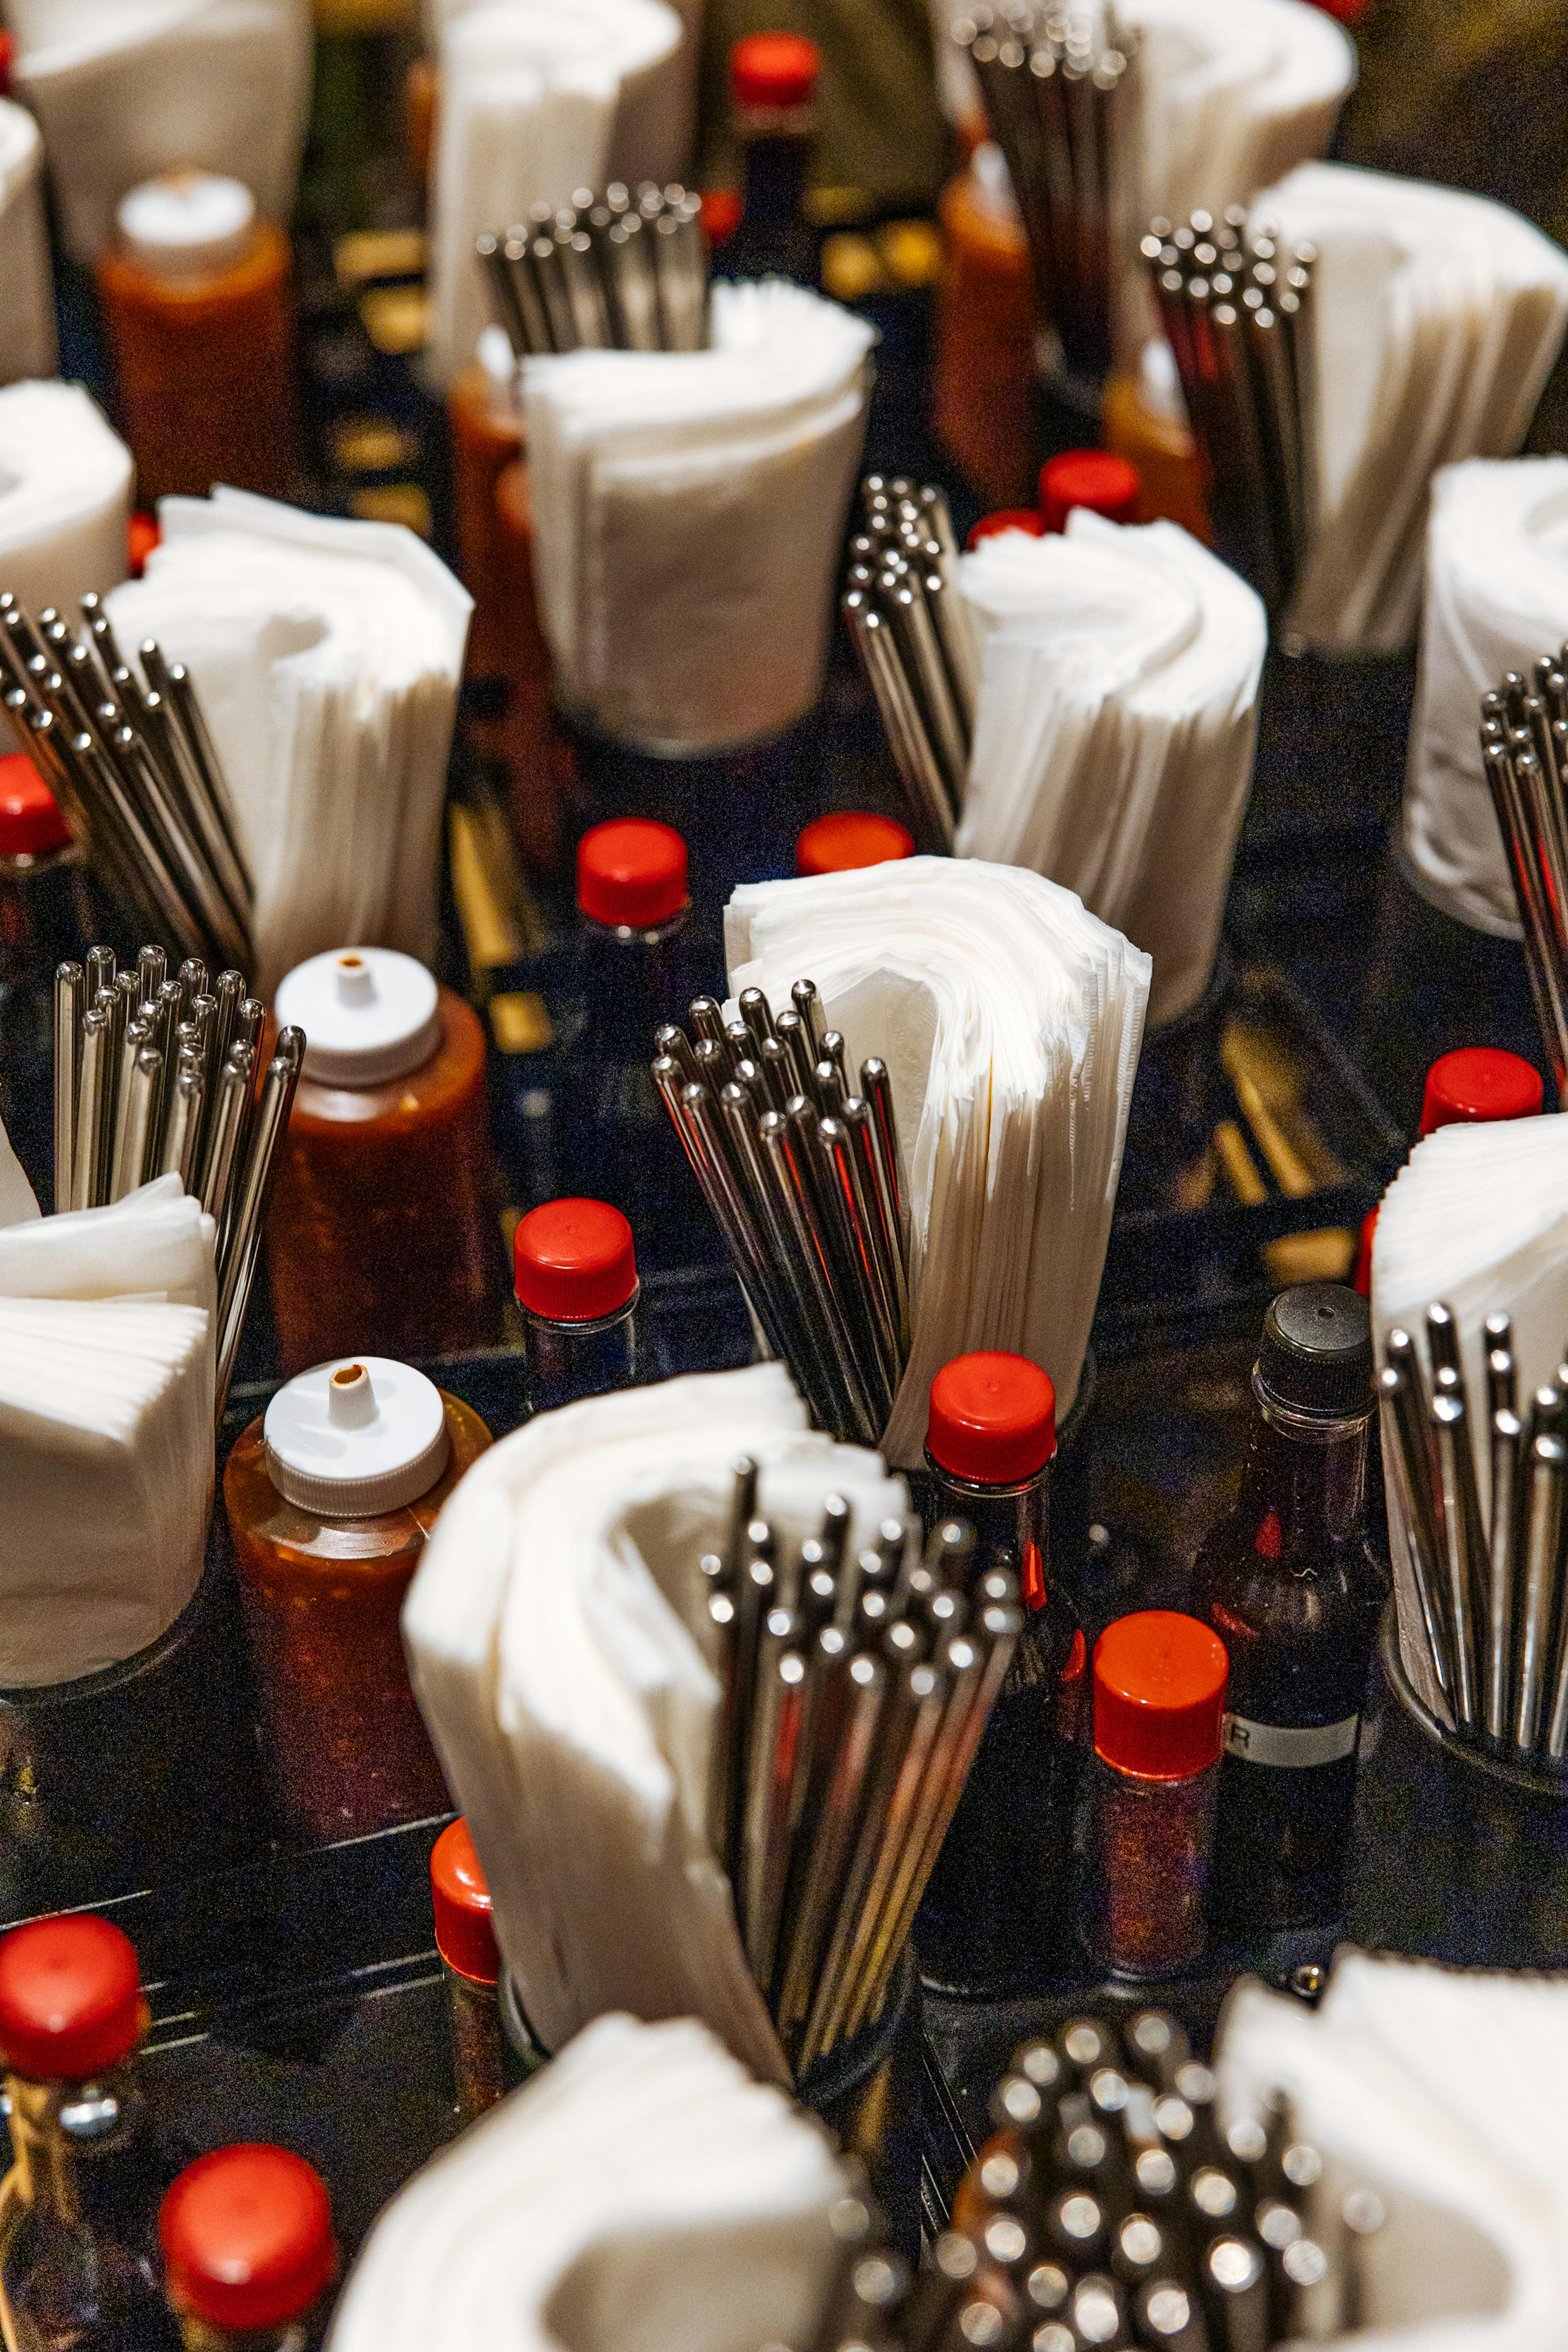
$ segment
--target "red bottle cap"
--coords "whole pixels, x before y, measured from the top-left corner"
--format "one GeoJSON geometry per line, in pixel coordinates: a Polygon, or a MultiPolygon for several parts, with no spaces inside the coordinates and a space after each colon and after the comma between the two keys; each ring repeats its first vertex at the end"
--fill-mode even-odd
{"type": "Polygon", "coordinates": [[[956,1358],[941,1369],[931,1385],[926,1449],[939,1468],[975,1485],[1014,1486],[1033,1477],[1050,1461],[1056,1450],[1055,1388],[1047,1374],[1029,1359],[1005,1351],[977,1351],[956,1358]]]}
{"type": "Polygon", "coordinates": [[[309,2312],[331,2278],[336,2257],[327,2191],[312,2166],[286,2149],[267,2144],[244,2144],[221,2148],[196,2160],[181,2173],[163,2198],[158,2222],[169,2298],[175,2307],[216,2327],[237,2334],[284,2326],[309,2312]]]}
{"type": "Polygon", "coordinates": [[[1040,475],[1040,509],[1047,531],[1062,531],[1071,509],[1084,507],[1118,524],[1134,520],[1142,489],[1136,468],[1123,457],[1103,450],[1085,449],[1062,453],[1047,461],[1040,475]]]}
{"type": "Polygon", "coordinates": [[[806,825],[796,839],[796,872],[803,877],[861,868],[911,856],[915,846],[909,830],[891,818],[870,813],[843,812],[826,814],[806,825]]]}
{"type": "Polygon", "coordinates": [[[140,509],[133,512],[129,519],[127,532],[128,568],[132,578],[142,577],[147,558],[161,543],[161,530],[155,515],[148,510],[140,509]]]}
{"type": "Polygon", "coordinates": [[[1225,1647],[1215,1633],[1194,1618],[1169,1611],[1148,1611],[1120,1618],[1101,1634],[1094,1651],[1094,1744],[1099,1756],[1119,1769],[1159,1780],[1186,1779],[1215,1762],[1221,1751],[1223,1703],[1229,1664],[1225,1647]]]}
{"type": "Polygon", "coordinates": [[[0,857],[41,856],[66,847],[72,836],[47,785],[26,752],[0,755],[0,857]]]}
{"type": "Polygon", "coordinates": [[[1044,536],[1046,525],[1038,509],[1000,509],[983,518],[973,526],[967,536],[966,546],[971,552],[985,539],[1010,530],[1016,530],[1032,536],[1044,536]]]}
{"type": "Polygon", "coordinates": [[[1361,1297],[1370,1299],[1371,1290],[1373,1249],[1381,1204],[1368,1212],[1363,1223],[1353,1286],[1361,1297]]]}
{"type": "Polygon", "coordinates": [[[143,2029],[144,2016],[135,1948],[121,1930],[104,1918],[89,1914],[72,1914],[39,1920],[16,1928],[0,1940],[0,2057],[10,2071],[37,2082],[90,2078],[120,2063],[134,2047],[143,2029]]]}
{"type": "Polygon", "coordinates": [[[1433,1063],[1426,1076],[1419,1134],[1423,1139],[1447,1124],[1496,1122],[1539,1115],[1542,1109],[1543,1086],[1540,1073],[1530,1064],[1509,1051],[1484,1047],[1465,1047],[1447,1053],[1433,1063]]]}
{"type": "Polygon", "coordinates": [[[815,42],[792,33],[762,31],[746,36],[732,44],[730,61],[731,99],[738,108],[785,109],[807,105],[813,97],[821,62],[820,51],[815,42]]]}
{"type": "Polygon", "coordinates": [[[718,248],[739,226],[743,209],[743,200],[739,190],[731,186],[701,191],[701,225],[710,250],[718,248]]]}
{"type": "Polygon", "coordinates": [[[443,1959],[457,1972],[476,1982],[492,1986],[500,1979],[500,1958],[492,1924],[491,1897],[465,1820],[458,1819],[443,1831],[431,1852],[430,1871],[437,1947],[443,1959]]]}
{"type": "Polygon", "coordinates": [[[684,841],[673,828],[652,820],[625,819],[609,821],[587,831],[579,844],[577,861],[577,904],[582,914],[605,926],[645,929],[654,928],[679,912],[688,904],[688,854],[684,841]]]}
{"type": "Polygon", "coordinates": [[[626,1216],[612,1205],[586,1198],[564,1198],[540,1205],[519,1221],[514,1238],[514,1285],[517,1300],[528,1311],[548,1320],[574,1324],[592,1322],[626,1307],[638,1287],[633,1234],[626,1216]]]}
{"type": "Polygon", "coordinates": [[[12,85],[12,70],[15,53],[15,43],[13,36],[9,32],[0,29],[0,98],[9,97],[12,85]]]}

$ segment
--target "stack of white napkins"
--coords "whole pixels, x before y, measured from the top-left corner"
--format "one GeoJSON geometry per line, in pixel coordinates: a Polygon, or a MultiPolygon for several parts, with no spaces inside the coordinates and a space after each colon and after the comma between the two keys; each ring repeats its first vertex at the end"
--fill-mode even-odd
{"type": "Polygon", "coordinates": [[[1308,243],[1317,249],[1310,299],[1315,311],[1317,517],[1314,538],[1291,614],[1291,627],[1307,644],[1391,652],[1411,642],[1417,624],[1429,485],[1437,468],[1473,457],[1510,457],[1520,446],[1568,325],[1568,256],[1518,214],[1471,193],[1337,165],[1308,163],[1256,198],[1249,229],[1273,228],[1289,248],[1308,243]]]}
{"type": "Polygon", "coordinates": [[[752,2352],[763,2344],[809,2345],[836,2262],[830,2211],[846,2185],[823,2131],[776,2090],[753,2082],[698,2022],[646,2024],[615,2014],[588,2026],[552,2064],[433,2158],[393,2200],[374,2226],[344,2287],[329,2337],[331,2352],[752,2352]]]}
{"type": "Polygon", "coordinates": [[[14,71],[16,89],[41,125],[66,245],[75,259],[91,263],[114,235],[117,206],[130,190],[151,177],[186,167],[233,175],[246,182],[264,215],[284,224],[291,215],[310,100],[313,35],[309,0],[7,0],[6,18],[18,47],[14,71]]]}
{"type": "Polygon", "coordinates": [[[325,519],[223,488],[209,499],[166,499],[159,509],[163,538],[142,581],[124,583],[106,604],[124,652],[153,636],[170,661],[187,663],[225,772],[255,890],[253,986],[265,998],[296,964],[351,940],[430,959],[437,917],[440,828],[451,735],[471,599],[416,536],[399,526],[325,519]]]}
{"type": "Polygon", "coordinates": [[[851,1505],[858,1542],[907,1501],[877,1456],[815,1433],[782,1366],[765,1365],[584,1401],[534,1420],[481,1457],[443,1509],[405,1605],[404,1630],[416,1691],[456,1801],[467,1817],[491,1892],[498,1938],[532,2026],[551,2051],[603,2011],[625,2008],[646,2018],[700,2016],[758,2076],[789,2079],[770,2017],[748,1970],[706,1816],[709,1761],[718,1696],[699,1559],[726,1537],[735,1457],[746,1453],[760,1464],[759,1507],[785,1547],[818,1531],[823,1497],[837,1491],[851,1505]]]}
{"type": "Polygon", "coordinates": [[[6,289],[0,309],[0,384],[54,375],[57,361],[52,276],[43,210],[42,143],[36,121],[25,109],[0,98],[0,286],[6,289]]]}
{"type": "Polygon", "coordinates": [[[1528,673],[1536,656],[1559,652],[1568,630],[1568,457],[1552,457],[1494,461],[1475,459],[1440,470],[1434,479],[1426,539],[1419,672],[1404,802],[1403,845],[1407,866],[1421,893],[1450,916],[1493,936],[1521,938],[1517,902],[1479,746],[1479,700],[1510,669],[1528,673]]]}
{"type": "Polygon", "coordinates": [[[201,1577],[214,1486],[214,1224],[169,1175],[110,1207],[43,1218],[0,1128],[0,1687],[69,1682],[132,1655],[158,1638],[187,1604],[201,1577]]]}
{"type": "Polygon", "coordinates": [[[1347,2190],[1371,2189],[1386,2210],[1384,2226],[1366,2246],[1357,2346],[1454,2352],[1563,2352],[1568,2334],[1568,1979],[1469,1971],[1345,1950],[1317,2011],[1249,1982],[1234,1993],[1222,2020],[1217,2061],[1223,2102],[1246,2114],[1276,2088],[1288,2094],[1301,2136],[1322,2153],[1325,2175],[1308,2224],[1335,2254],[1334,2209],[1347,2190]]]}
{"type": "MultiPolygon", "coordinates": [[[[1555,1377],[1568,1341],[1568,1119],[1558,1114],[1501,1123],[1448,1126],[1419,1142],[1382,1201],[1373,1256],[1372,1314],[1374,1342],[1381,1361],[1386,1332],[1397,1325],[1412,1333],[1426,1362],[1425,1318],[1429,1304],[1444,1301],[1456,1314],[1465,1382],[1472,1412],[1484,1426],[1487,1392],[1484,1318],[1495,1311],[1511,1316],[1518,1393],[1524,1398],[1555,1377]]],[[[1417,1690],[1437,1704],[1415,1586],[1409,1575],[1400,1483],[1385,1444],[1391,1536],[1403,1658],[1417,1690]]],[[[1483,1510],[1489,1510],[1489,1446],[1471,1433],[1483,1510]]]]}
{"type": "Polygon", "coordinates": [[[820,688],[844,524],[863,440],[873,328],[833,304],[780,279],[713,288],[711,350],[692,353],[584,352],[525,362],[523,379],[535,531],[534,572],[544,630],[567,698],[606,732],[647,750],[695,754],[733,747],[786,725],[809,709],[820,688]]]}
{"type": "Polygon", "coordinates": [[[982,1348],[1016,1351],[1041,1364],[1054,1381],[1059,1421],[1075,1401],[1100,1280],[1150,986],[1151,960],[1058,884],[1015,866],[924,856],[847,873],[740,887],[725,912],[725,946],[731,994],[760,985],[774,1008],[786,1005],[797,978],[816,983],[826,1024],[844,1034],[850,1070],[875,1055],[889,1066],[904,1165],[912,1329],[910,1356],[881,1448],[890,1464],[917,1466],[922,1458],[931,1379],[954,1356],[982,1348]]]}
{"type": "Polygon", "coordinates": [[[32,616],[55,604],[74,623],[82,593],[106,592],[126,576],[126,532],[134,472],[131,455],[82,387],[56,381],[25,381],[0,389],[0,591],[9,590],[32,616]]]}
{"type": "Polygon", "coordinates": [[[1151,1024],[1180,1014],[1202,993],[1214,961],[1236,841],[1250,778],[1268,620],[1257,593],[1174,523],[1123,529],[1081,509],[1069,515],[1066,534],[997,533],[960,561],[960,586],[983,634],[982,676],[957,854],[1029,867],[1076,892],[1086,907],[1152,955],[1151,1024]]]}
{"type": "Polygon", "coordinates": [[[443,384],[470,362],[490,310],[474,246],[479,234],[527,223],[531,204],[567,205],[581,188],[600,191],[611,181],[674,180],[682,170],[689,131],[691,60],[678,15],[660,0],[487,0],[487,5],[447,11],[439,36],[441,100],[432,183],[430,364],[443,384]]]}

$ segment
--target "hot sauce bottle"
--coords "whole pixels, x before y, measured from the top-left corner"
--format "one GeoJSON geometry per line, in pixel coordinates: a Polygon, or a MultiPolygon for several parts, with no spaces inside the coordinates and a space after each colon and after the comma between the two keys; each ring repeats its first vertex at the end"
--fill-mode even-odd
{"type": "Polygon", "coordinates": [[[1375,1406],[1369,1307],[1345,1285],[1313,1284],[1281,1292],[1268,1308],[1252,1381],[1255,1411],[1241,1499],[1204,1541],[1194,1570],[1193,1607],[1222,1638],[1232,1662],[1216,1841],[1214,1905],[1216,1925],[1233,1934],[1328,1923],[1339,1914],[1352,1811],[1361,1716],[1373,1642],[1389,1591],[1386,1573],[1369,1545],[1365,1514],[1367,1445],[1375,1406]]]}
{"type": "Polygon", "coordinates": [[[816,88],[822,60],[816,44],[792,32],[757,32],[734,43],[730,62],[731,120],[736,139],[744,154],[742,219],[722,246],[722,274],[736,278],[779,275],[810,287],[818,277],[817,240],[805,215],[806,184],[814,144],[816,88]]]}
{"type": "Polygon", "coordinates": [[[367,1355],[322,1364],[288,1382],[235,1444],[225,1470],[224,1495],[258,1690],[264,1759],[283,1823],[299,1839],[317,1844],[440,1813],[450,1801],[410,1686],[398,1622],[404,1599],[437,1514],[465,1470],[492,1442],[479,1416],[408,1366],[367,1355]]]}
{"type": "Polygon", "coordinates": [[[185,2352],[304,2352],[308,2321],[333,2279],[337,2258],[327,2191],[317,2172],[302,2158],[281,2147],[254,2143],[222,2147],[197,2159],[178,2176],[163,2200],[159,2219],[168,2302],[179,2319],[185,2352]]]}
{"type": "Polygon", "coordinates": [[[906,858],[914,855],[914,843],[909,830],[893,819],[875,813],[845,811],[828,813],[808,823],[797,837],[795,858],[796,875],[810,876],[856,869],[906,858]]]}
{"type": "Polygon", "coordinates": [[[9,2347],[28,2352],[179,2352],[179,2337],[163,2296],[153,2224],[167,2175],[160,2169],[130,2063],[148,2022],[134,1948],[120,1928],[101,1917],[78,1913],[29,1923],[0,1939],[0,2037],[14,2163],[0,2187],[0,2287],[9,2347]]]}
{"type": "Polygon", "coordinates": [[[497,2103],[508,2086],[509,2060],[498,1995],[501,1962],[493,1927],[491,1897],[465,1820],[458,1819],[443,1831],[431,1852],[430,1869],[435,1934],[447,1990],[458,2109],[465,2121],[471,2120],[497,2103]]]}
{"type": "Polygon", "coordinates": [[[514,1238],[514,1291],[524,1318],[527,1400],[530,1412],[546,1412],[581,1398],[637,1384],[641,1371],[640,1292],[631,1225],[618,1209],[589,1198],[566,1198],[541,1204],[520,1220],[514,1238]]]}
{"type": "Polygon", "coordinates": [[[277,1023],[300,1024],[309,1040],[287,1137],[279,1152],[268,1226],[268,1266],[280,1355],[289,1371],[364,1347],[411,1359],[481,1348],[499,1335],[498,1272],[486,1120],[484,1031],[474,1012],[413,958],[383,948],[332,950],[297,967],[278,988],[277,1023]]]}

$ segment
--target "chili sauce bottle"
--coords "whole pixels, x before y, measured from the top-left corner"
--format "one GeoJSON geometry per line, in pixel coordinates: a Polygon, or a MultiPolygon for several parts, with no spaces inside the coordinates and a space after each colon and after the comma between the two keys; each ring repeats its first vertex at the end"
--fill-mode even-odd
{"type": "Polygon", "coordinates": [[[582,1398],[638,1384],[641,1374],[640,1288],[631,1225],[619,1210],[597,1199],[566,1198],[542,1204],[520,1219],[514,1237],[514,1293],[523,1315],[527,1402],[530,1412],[546,1412],[582,1398]]]}
{"type": "Polygon", "coordinates": [[[1214,1910],[1216,1927],[1231,1936],[1329,1923],[1340,1913],[1351,1830],[1362,1710],[1373,1643],[1390,1586],[1368,1538],[1365,1507],[1368,1438],[1374,1419],[1373,1356],[1367,1303],[1345,1285],[1311,1284],[1284,1291],[1269,1305],[1252,1380],[1255,1408],[1240,1501],[1204,1540],[1194,1569],[1193,1609],[1222,1639],[1231,1660],[1215,1867],[1214,1910]]]}
{"type": "Polygon", "coordinates": [[[722,274],[734,279],[780,275],[811,287],[819,275],[818,240],[805,214],[806,185],[814,142],[816,87],[822,59],[815,43],[791,32],[763,32],[748,35],[732,45],[730,64],[731,122],[743,159],[741,221],[724,242],[721,260],[722,274]]]}
{"type": "Polygon", "coordinates": [[[293,2152],[267,2143],[227,2146],[202,2157],[179,2175],[163,2200],[159,2222],[169,2305],[178,2318],[186,2352],[303,2352],[309,2326],[336,2272],[337,2254],[326,2188],[311,2166],[293,2152]]]}
{"type": "Polygon", "coordinates": [[[447,1985],[458,2111],[467,2123],[498,2103],[513,2077],[498,1997],[501,1961],[493,1927],[491,1897],[466,1822],[459,1817],[443,1831],[431,1852],[430,1871],[435,1936],[447,1985]]]}

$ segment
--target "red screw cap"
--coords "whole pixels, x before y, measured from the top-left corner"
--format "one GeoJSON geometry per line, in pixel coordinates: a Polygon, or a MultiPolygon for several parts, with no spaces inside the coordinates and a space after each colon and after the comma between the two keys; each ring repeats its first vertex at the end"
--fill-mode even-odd
{"type": "Polygon", "coordinates": [[[491,1897],[465,1820],[458,1819],[443,1831],[431,1852],[430,1869],[436,1941],[442,1958],[457,1972],[476,1982],[492,1986],[500,1979],[500,1957],[493,1929],[491,1897]]]}
{"type": "Polygon", "coordinates": [[[0,2057],[10,2071],[36,2081],[79,2080],[100,2074],[125,2059],[139,2040],[145,2021],[135,1950],[125,1933],[107,1920],[89,1914],[72,1914],[29,1923],[0,1938],[0,2057]]]}
{"type": "Polygon", "coordinates": [[[1063,530],[1070,509],[1083,506],[1119,524],[1134,520],[1142,489],[1136,468],[1122,457],[1095,448],[1060,453],[1047,462],[1040,475],[1040,509],[1046,531],[1063,530]]]}
{"type": "Polygon", "coordinates": [[[763,32],[748,35],[732,44],[730,62],[731,100],[736,106],[744,108],[784,109],[805,106],[812,100],[821,62],[820,50],[813,41],[788,32],[763,32]]]}
{"type": "Polygon", "coordinates": [[[1447,1124],[1496,1122],[1539,1115],[1543,1108],[1543,1086],[1540,1073],[1530,1064],[1509,1051],[1484,1047],[1464,1047],[1444,1055],[1432,1065],[1426,1076],[1419,1134],[1423,1139],[1447,1124]]]}
{"type": "Polygon", "coordinates": [[[41,856],[66,847],[72,836],[47,783],[26,752],[0,756],[0,857],[41,856]]]}
{"type": "Polygon", "coordinates": [[[180,2174],[163,2199],[158,2220],[169,2298],[177,2309],[236,2334],[280,2326],[304,2315],[321,2294],[333,2273],[336,2257],[327,2191],[314,2168],[292,2152],[265,2143],[224,2147],[198,2159],[180,2174]]]}
{"type": "Polygon", "coordinates": [[[796,872],[803,877],[861,868],[910,857],[914,853],[913,838],[905,827],[890,818],[871,813],[844,812],[826,814],[806,825],[796,839],[796,872]]]}
{"type": "Polygon", "coordinates": [[[1228,1670],[1227,1654],[1218,1636],[1194,1618],[1173,1612],[1150,1610],[1115,1621],[1100,1636],[1094,1652],[1094,1745],[1099,1755],[1115,1768],[1148,1778],[1174,1780],[1190,1777],[1215,1762],[1221,1751],[1223,1703],[1228,1670]]]}
{"type": "Polygon", "coordinates": [[[937,1467],[975,1485],[1016,1486],[1037,1475],[1056,1452],[1055,1387],[1046,1371],[1021,1355],[1001,1351],[975,1351],[950,1360],[931,1381],[926,1449],[937,1467]]]}
{"type": "Polygon", "coordinates": [[[132,578],[142,577],[147,558],[161,543],[161,529],[155,514],[144,509],[138,509],[130,516],[127,530],[127,546],[128,566],[132,578]]]}
{"type": "Polygon", "coordinates": [[[1016,530],[1032,536],[1044,536],[1046,525],[1038,509],[1014,509],[997,510],[983,518],[973,526],[967,536],[966,546],[971,552],[984,540],[1010,530],[1016,530]]]}
{"type": "Polygon", "coordinates": [[[517,1300],[525,1309],[547,1320],[584,1324],[615,1313],[627,1305],[638,1286],[634,1242],[629,1222],[615,1206],[587,1198],[566,1198],[540,1205],[519,1221],[514,1238],[514,1285],[517,1300]]]}
{"type": "Polygon", "coordinates": [[[590,829],[580,841],[577,858],[577,904],[584,916],[606,926],[647,929],[669,919],[688,904],[688,854],[684,841],[673,828],[652,820],[614,820],[590,829]]]}

